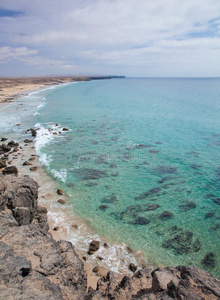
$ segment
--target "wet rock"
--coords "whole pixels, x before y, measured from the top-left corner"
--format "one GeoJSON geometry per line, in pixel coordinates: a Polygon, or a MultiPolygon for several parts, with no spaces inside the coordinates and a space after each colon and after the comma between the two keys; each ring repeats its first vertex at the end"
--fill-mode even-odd
{"type": "Polygon", "coordinates": [[[105,210],[109,207],[106,205],[102,205],[98,207],[100,208],[98,209],[103,210],[105,210]]]}
{"type": "Polygon", "coordinates": [[[1,159],[0,160],[0,168],[5,168],[6,167],[6,163],[5,160],[1,159]]]}
{"type": "Polygon", "coordinates": [[[7,140],[7,138],[3,137],[1,140],[2,142],[7,140]]]}
{"type": "Polygon", "coordinates": [[[64,131],[69,131],[69,129],[65,128],[61,129],[64,131]]]}
{"type": "Polygon", "coordinates": [[[99,256],[97,256],[97,259],[101,261],[104,259],[103,257],[99,256]]]}
{"type": "Polygon", "coordinates": [[[11,140],[8,144],[8,146],[12,148],[13,147],[18,147],[19,145],[19,143],[12,141],[11,140]]]}
{"type": "Polygon", "coordinates": [[[211,269],[215,267],[215,257],[214,253],[210,252],[208,253],[207,253],[201,262],[201,263],[203,266],[203,267],[207,268],[211,268],[211,269]]]}
{"type": "Polygon", "coordinates": [[[175,174],[177,173],[177,169],[175,167],[167,166],[161,165],[163,166],[159,166],[153,169],[153,173],[157,175],[175,174]]]}
{"type": "Polygon", "coordinates": [[[32,165],[30,162],[26,161],[23,163],[23,166],[30,165],[32,165]]]}
{"type": "Polygon", "coordinates": [[[53,229],[54,231],[58,231],[59,229],[58,225],[57,227],[56,225],[53,229]]]}
{"type": "Polygon", "coordinates": [[[92,271],[95,273],[98,273],[99,271],[99,266],[95,266],[92,271]]]}
{"type": "Polygon", "coordinates": [[[149,153],[153,154],[157,154],[159,151],[155,149],[151,149],[150,148],[149,153]]]}
{"type": "Polygon", "coordinates": [[[90,255],[94,254],[98,249],[99,251],[100,243],[101,242],[93,240],[90,244],[89,247],[88,254],[90,255]]]}
{"type": "Polygon", "coordinates": [[[133,273],[136,272],[137,268],[138,267],[134,264],[132,263],[130,264],[129,265],[129,270],[133,272],[133,273]]]}
{"type": "Polygon", "coordinates": [[[103,171],[96,169],[84,168],[80,168],[82,169],[77,169],[72,172],[81,180],[96,180],[102,178],[108,177],[107,173],[104,171],[103,171]]]}
{"type": "Polygon", "coordinates": [[[35,157],[32,157],[27,160],[29,161],[31,161],[35,160],[35,157]]]}
{"type": "Polygon", "coordinates": [[[78,229],[78,225],[74,224],[70,225],[73,227],[71,228],[78,229]]]}
{"type": "Polygon", "coordinates": [[[184,212],[186,212],[192,209],[196,208],[196,203],[192,202],[188,202],[185,204],[179,205],[179,209],[184,212]]]}
{"type": "Polygon", "coordinates": [[[31,131],[31,133],[33,137],[36,137],[37,135],[37,130],[32,128],[30,129],[31,131]]]}
{"type": "Polygon", "coordinates": [[[132,224],[137,225],[147,225],[151,222],[150,221],[148,218],[142,217],[138,217],[138,219],[137,217],[133,223],[132,221],[132,224]]]}
{"type": "Polygon", "coordinates": [[[213,202],[218,205],[220,205],[220,198],[217,198],[213,199],[213,202]]]}
{"type": "Polygon", "coordinates": [[[171,219],[173,216],[173,214],[172,213],[168,211],[164,211],[159,217],[160,219],[165,220],[171,219]]]}
{"type": "Polygon", "coordinates": [[[37,166],[32,166],[34,167],[30,167],[29,170],[32,171],[36,171],[37,170],[37,166]]]}
{"type": "Polygon", "coordinates": [[[3,143],[1,146],[2,151],[5,152],[9,152],[11,149],[11,147],[3,143]]]}
{"type": "Polygon", "coordinates": [[[144,199],[148,197],[156,194],[157,195],[161,190],[161,188],[159,187],[155,188],[153,188],[148,191],[141,194],[140,196],[136,197],[135,196],[135,200],[140,200],[144,199]]]}
{"type": "Polygon", "coordinates": [[[33,141],[34,140],[26,139],[25,138],[24,143],[29,144],[27,143],[32,143],[33,141]]]}
{"type": "Polygon", "coordinates": [[[13,175],[18,175],[18,171],[16,166],[11,166],[7,167],[2,171],[3,175],[10,175],[15,174],[13,175]]]}
{"type": "Polygon", "coordinates": [[[61,204],[66,204],[66,200],[62,199],[59,199],[57,202],[61,204]]]}
{"type": "Polygon", "coordinates": [[[57,189],[57,194],[59,195],[63,195],[64,194],[62,189],[57,189]]]}

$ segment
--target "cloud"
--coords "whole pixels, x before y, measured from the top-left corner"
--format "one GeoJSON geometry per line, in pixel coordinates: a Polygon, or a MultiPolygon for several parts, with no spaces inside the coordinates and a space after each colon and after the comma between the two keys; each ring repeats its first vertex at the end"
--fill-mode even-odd
{"type": "Polygon", "coordinates": [[[5,63],[9,61],[19,59],[23,57],[28,57],[36,54],[39,52],[36,50],[29,50],[28,48],[24,47],[13,48],[8,46],[7,46],[0,48],[0,62],[5,63]]]}
{"type": "MultiPolygon", "coordinates": [[[[204,61],[213,61],[213,57],[220,61],[218,53],[220,33],[220,0],[156,0],[62,0],[31,0],[24,0],[20,1],[14,0],[6,0],[2,6],[5,10],[21,11],[25,13],[17,18],[0,18],[0,47],[11,47],[12,54],[8,57],[10,61],[16,57],[21,59],[22,55],[15,54],[12,49],[26,48],[26,50],[34,48],[37,53],[25,55],[29,58],[24,63],[30,62],[34,65],[41,65],[46,68],[50,62],[60,70],[61,66],[79,66],[83,72],[86,65],[97,73],[105,69],[105,73],[112,72],[127,72],[129,66],[131,67],[129,73],[142,76],[144,71],[141,66],[147,66],[154,63],[156,68],[159,62],[165,66],[169,61],[171,66],[166,75],[182,72],[179,68],[183,68],[183,75],[186,75],[181,59],[186,63],[195,59],[199,66],[198,74],[199,76],[202,64],[207,71],[207,65],[204,61]]],[[[208,71],[215,76],[220,73],[218,61],[215,66],[211,63],[208,71]]],[[[146,67],[145,76],[150,75],[146,67]]],[[[186,74],[190,73],[190,67],[186,74]]]]}

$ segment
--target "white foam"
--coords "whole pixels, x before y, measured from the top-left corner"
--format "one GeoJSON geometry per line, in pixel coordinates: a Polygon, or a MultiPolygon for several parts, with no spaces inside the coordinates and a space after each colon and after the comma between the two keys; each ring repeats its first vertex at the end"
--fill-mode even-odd
{"type": "Polygon", "coordinates": [[[66,169],[61,169],[58,171],[54,169],[49,170],[51,171],[54,177],[59,179],[63,182],[66,182],[67,174],[67,173],[66,169]]]}

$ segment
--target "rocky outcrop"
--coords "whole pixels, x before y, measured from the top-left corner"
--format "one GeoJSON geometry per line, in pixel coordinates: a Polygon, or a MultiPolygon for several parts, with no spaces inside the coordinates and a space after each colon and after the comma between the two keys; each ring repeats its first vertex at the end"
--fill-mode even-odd
{"type": "MultiPolygon", "coordinates": [[[[40,299],[45,300],[57,299],[72,300],[93,300],[108,299],[122,300],[145,299],[154,300],[168,299],[185,300],[220,299],[220,280],[216,279],[210,274],[194,266],[190,267],[183,266],[162,268],[158,268],[152,272],[149,268],[136,271],[136,266],[130,263],[130,268],[134,272],[133,276],[122,276],[113,272],[109,272],[106,277],[99,279],[95,290],[90,287],[87,293],[87,280],[83,264],[71,243],[66,241],[55,241],[48,231],[47,214],[47,209],[38,205],[37,201],[38,193],[38,184],[28,176],[19,177],[11,175],[6,176],[0,175],[0,299],[15,300],[36,300],[40,299]]],[[[99,242],[94,240],[90,243],[89,248],[93,253],[99,249],[99,242]]],[[[92,272],[98,271],[97,265],[92,272]]]]}
{"type": "Polygon", "coordinates": [[[124,276],[120,281],[118,275],[112,272],[108,273],[106,278],[102,278],[98,282],[96,290],[90,289],[86,298],[87,300],[110,299],[131,300],[135,299],[144,300],[174,299],[178,300],[185,299],[189,300],[216,299],[216,300],[220,298],[220,281],[212,277],[212,275],[194,266],[191,267],[179,266],[175,268],[170,267],[162,269],[163,268],[159,268],[150,273],[149,269],[144,269],[137,271],[132,277],[124,276]]]}
{"type": "Polygon", "coordinates": [[[0,278],[0,299],[16,300],[17,299],[46,299],[73,299],[80,300],[85,298],[86,294],[86,277],[83,264],[76,253],[74,247],[70,242],[62,241],[56,242],[48,231],[47,214],[47,209],[37,206],[37,183],[28,176],[21,177],[11,176],[1,176],[0,179],[0,278]]]}

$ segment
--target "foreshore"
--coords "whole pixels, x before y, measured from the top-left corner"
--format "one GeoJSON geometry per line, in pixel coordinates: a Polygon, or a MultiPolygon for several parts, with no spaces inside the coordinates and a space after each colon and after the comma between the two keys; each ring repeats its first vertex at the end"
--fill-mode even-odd
{"type": "MultiPolygon", "coordinates": [[[[100,267],[98,263],[104,258],[97,256],[91,264],[87,254],[90,250],[93,252],[91,256],[98,250],[98,243],[93,243],[93,249],[91,250],[91,244],[88,244],[88,249],[83,251],[79,251],[75,249],[80,258],[83,263],[87,278],[87,291],[91,287],[87,296],[80,299],[108,299],[108,293],[112,293],[116,295],[113,299],[132,299],[132,293],[141,299],[141,296],[148,291],[149,295],[155,294],[155,299],[160,299],[161,293],[169,295],[173,293],[172,298],[177,299],[174,292],[168,289],[168,283],[172,281],[181,295],[183,289],[180,284],[180,277],[187,273],[190,273],[189,280],[195,279],[207,276],[207,281],[213,278],[208,276],[206,272],[200,274],[197,268],[184,270],[169,268],[166,270],[161,268],[158,274],[154,271],[153,275],[150,274],[156,266],[146,269],[141,270],[140,267],[147,267],[141,256],[139,269],[136,273],[136,267],[133,263],[127,270],[127,273],[108,276],[108,268],[100,267]],[[163,274],[167,275],[167,279],[162,282],[159,273],[166,271],[163,274]],[[112,291],[107,293],[109,291],[109,286],[113,286],[112,291]],[[130,285],[130,292],[125,290],[130,285]],[[97,285],[97,280],[100,280],[98,286],[97,285]],[[152,278],[157,278],[152,282],[152,278]],[[132,278],[133,271],[135,273],[132,278]]],[[[1,145],[4,144],[9,147],[7,151],[2,154],[7,166],[16,166],[19,176],[27,175],[34,179],[38,184],[38,199],[39,205],[46,207],[49,212],[51,203],[58,203],[58,211],[60,206],[68,214],[68,198],[70,197],[61,191],[58,192],[58,186],[53,180],[45,171],[41,165],[36,154],[34,144],[35,132],[30,130],[26,132],[27,138],[18,141],[20,145],[8,145],[10,140],[2,140],[1,145]]],[[[19,89],[7,88],[5,84],[5,98],[1,101],[7,104],[16,99],[20,95],[28,94],[31,91],[53,85],[74,81],[72,76],[64,81],[59,77],[50,81],[40,82],[43,78],[39,79],[39,83],[31,83],[14,85],[19,89]]],[[[57,210],[53,210],[54,214],[48,215],[49,231],[52,235],[55,241],[65,240],[68,235],[68,229],[57,224],[54,216],[57,210]]],[[[74,217],[69,216],[72,229],[79,232],[87,230],[86,226],[81,218],[74,215],[74,217]]],[[[205,299],[217,299],[218,295],[218,284],[220,288],[220,281],[212,279],[215,287],[205,299]]],[[[190,293],[194,292],[197,295],[204,296],[200,290],[202,286],[206,286],[204,279],[199,288],[195,288],[190,287],[190,293]]],[[[105,247],[108,247],[108,241],[102,240],[97,241],[105,247]]],[[[79,80],[89,80],[89,77],[83,77],[79,80]]],[[[65,295],[64,299],[72,299],[65,295]]],[[[127,252],[133,252],[128,247],[127,252]]],[[[1,172],[6,168],[3,166],[1,172]]],[[[7,174],[2,176],[6,178],[7,174]]],[[[7,138],[7,136],[0,138],[7,138]]]]}
{"type": "MultiPolygon", "coordinates": [[[[100,238],[79,216],[70,214],[69,213],[68,201],[69,197],[67,194],[59,195],[57,193],[58,186],[54,180],[46,172],[44,168],[41,164],[37,155],[34,145],[34,141],[35,137],[32,135],[31,131],[26,128],[26,139],[22,138],[18,141],[19,145],[16,151],[9,152],[7,160],[9,166],[16,166],[19,175],[27,175],[34,179],[39,184],[38,193],[38,198],[39,204],[45,206],[49,212],[48,216],[49,230],[55,240],[66,239],[68,240],[71,235],[70,230],[73,236],[79,236],[80,233],[89,240],[89,236],[93,236],[97,238],[100,244],[108,246],[108,242],[105,238],[100,238]],[[67,220],[70,225],[68,229],[61,223],[67,220]],[[63,219],[58,221],[61,210],[63,214],[63,219]]],[[[21,97],[27,95],[34,90],[39,90],[43,88],[70,82],[81,81],[87,81],[91,79],[88,77],[72,77],[64,78],[61,77],[57,78],[31,78],[7,79],[1,80],[5,82],[4,89],[5,98],[0,102],[6,105],[15,101],[21,97]]],[[[89,242],[88,244],[88,249],[76,249],[77,253],[84,263],[85,271],[87,275],[88,286],[95,288],[98,280],[107,274],[110,268],[103,266],[103,257],[100,256],[88,258],[87,253],[89,249],[89,242]],[[93,271],[95,267],[95,272],[93,271]]],[[[136,254],[140,264],[139,268],[146,266],[144,256],[141,252],[136,254]]],[[[133,250],[123,244],[123,251],[127,254],[133,256],[134,254],[133,250]]],[[[132,272],[127,265],[127,272],[125,267],[123,267],[124,270],[119,277],[126,275],[132,274],[132,272]]],[[[10,142],[6,134],[3,138],[7,138],[7,142],[10,142]]],[[[157,265],[152,265],[151,269],[155,268],[157,265]]],[[[131,262],[137,264],[136,261],[131,262]]],[[[1,144],[6,142],[2,141],[1,144]]],[[[118,253],[120,256],[122,253],[118,253]]]]}

